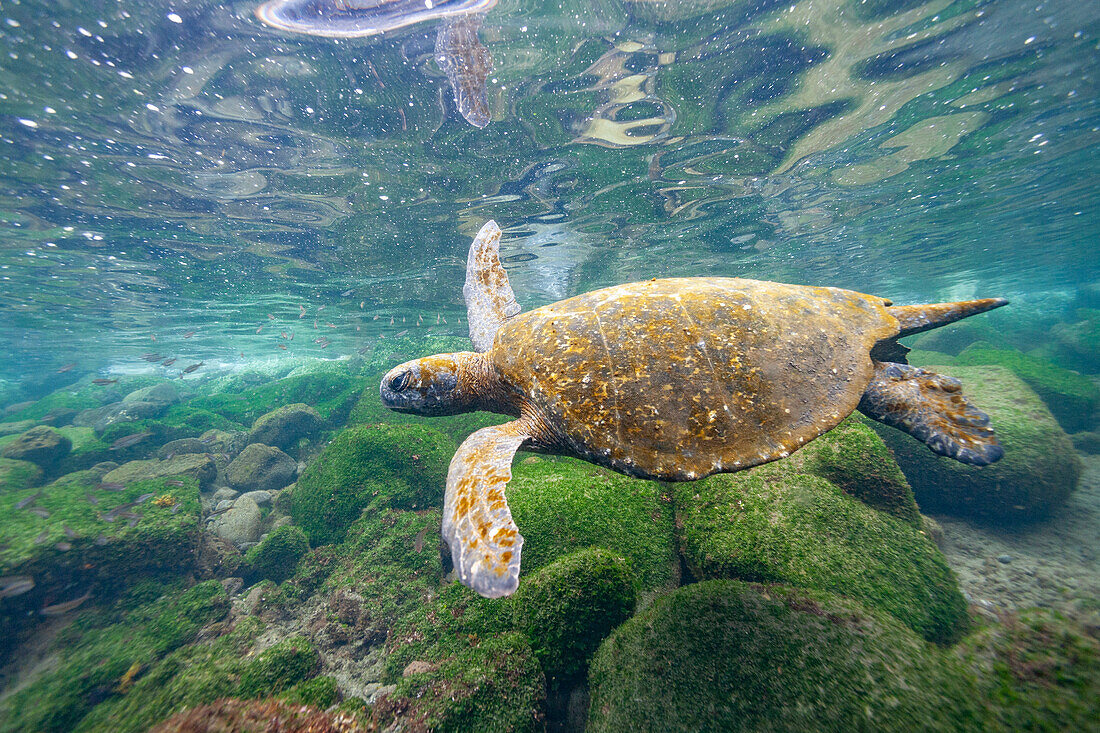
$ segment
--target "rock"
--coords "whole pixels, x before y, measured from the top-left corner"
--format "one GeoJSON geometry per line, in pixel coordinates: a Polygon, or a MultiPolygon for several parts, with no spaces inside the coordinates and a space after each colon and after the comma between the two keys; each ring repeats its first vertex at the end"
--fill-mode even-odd
{"type": "Polygon", "coordinates": [[[243,578],[237,577],[229,577],[221,580],[222,585],[228,596],[235,596],[242,588],[244,583],[243,578]]]}
{"type": "Polygon", "coordinates": [[[449,438],[425,425],[396,425],[380,424],[347,428],[338,435],[307,468],[299,478],[291,499],[291,513],[296,523],[306,531],[313,545],[327,544],[341,539],[348,527],[377,496],[384,494],[396,509],[425,509],[442,504],[447,468],[456,447],[449,438]]]}
{"type": "Polygon", "coordinates": [[[116,402],[98,407],[81,410],[73,419],[72,424],[79,427],[93,427],[101,421],[120,412],[123,408],[121,402],[116,402]]]}
{"type": "Polygon", "coordinates": [[[694,576],[699,580],[726,578],[760,582],[775,582],[841,594],[875,610],[891,614],[929,640],[948,644],[958,639],[968,626],[967,604],[943,555],[918,527],[861,503],[820,477],[799,472],[793,462],[779,461],[732,474],[720,474],[703,480],[672,485],[681,555],[694,576]]]}
{"type": "Polygon", "coordinates": [[[231,501],[237,498],[240,493],[235,490],[227,487],[221,487],[214,491],[211,499],[215,505],[220,505],[221,502],[226,501],[231,501]]]}
{"type": "MultiPolygon", "coordinates": [[[[272,531],[256,546],[248,550],[244,559],[256,576],[279,582],[292,575],[298,562],[309,550],[308,538],[301,529],[292,525],[286,525],[272,531]]],[[[237,501],[242,501],[250,495],[245,494],[237,501]]]]}
{"type": "Polygon", "coordinates": [[[184,454],[165,460],[141,460],[131,461],[122,465],[103,476],[103,482],[125,484],[141,480],[157,478],[183,476],[197,479],[200,489],[205,489],[213,480],[216,474],[214,462],[207,454],[184,454]]]}
{"type": "Polygon", "coordinates": [[[228,466],[226,473],[226,481],[235,489],[246,492],[258,490],[280,489],[293,481],[296,475],[296,464],[294,460],[277,448],[259,443],[251,443],[228,466]]]}
{"type": "Polygon", "coordinates": [[[413,660],[405,667],[402,673],[402,677],[409,677],[418,674],[425,674],[433,671],[437,666],[422,660],[413,660]]]}
{"type": "Polygon", "coordinates": [[[292,449],[301,438],[313,436],[321,427],[324,421],[316,410],[302,402],[285,406],[259,417],[254,423],[248,437],[248,443],[260,443],[285,449],[292,449]]]}
{"type": "Polygon", "coordinates": [[[1039,397],[1007,368],[1000,366],[965,367],[947,366],[932,370],[962,379],[965,395],[979,408],[989,414],[998,438],[1005,450],[1005,457],[990,466],[973,467],[933,454],[926,446],[891,428],[875,424],[875,428],[891,448],[912,486],[922,511],[946,513],[992,523],[1026,523],[1044,517],[1073,491],[1083,468],[1070,440],[1039,397]]]}
{"type": "Polygon", "coordinates": [[[263,506],[272,503],[272,492],[265,490],[255,490],[242,494],[242,496],[247,496],[257,503],[257,505],[263,506]]]}
{"type": "Polygon", "coordinates": [[[105,406],[83,410],[73,419],[73,425],[80,427],[90,427],[97,433],[102,433],[112,425],[146,419],[154,419],[163,415],[169,405],[164,403],[142,402],[135,402],[127,403],[117,402],[105,406]]]}
{"type": "Polygon", "coordinates": [[[40,420],[41,423],[55,427],[61,427],[71,424],[73,420],[79,411],[73,408],[63,407],[56,407],[49,410],[40,420]]]}
{"type": "Polygon", "coordinates": [[[38,426],[27,431],[5,446],[0,455],[8,459],[25,461],[36,464],[48,473],[69,453],[72,447],[72,442],[66,437],[46,426],[38,426]]]}
{"type": "Polygon", "coordinates": [[[25,432],[36,426],[39,422],[32,419],[28,419],[16,422],[0,423],[0,437],[4,436],[17,434],[25,432]]]}
{"type": "Polygon", "coordinates": [[[1091,455],[1096,455],[1100,454],[1100,432],[1092,431],[1086,431],[1077,433],[1071,436],[1074,446],[1079,452],[1091,455]]]}
{"type": "Polygon", "coordinates": [[[209,528],[220,538],[239,547],[243,544],[256,541],[260,534],[262,518],[261,510],[251,499],[243,498],[238,498],[226,512],[210,519],[209,528]]]}
{"type": "Polygon", "coordinates": [[[1003,564],[1008,564],[1012,562],[1012,556],[1007,554],[1003,554],[996,557],[997,560],[1003,564]]]}
{"type": "Polygon", "coordinates": [[[158,403],[165,405],[180,403],[180,395],[172,382],[163,382],[131,392],[122,399],[123,404],[128,404],[141,402],[158,403]]]}
{"type": "Polygon", "coordinates": [[[184,438],[171,441],[160,447],[157,452],[157,457],[163,459],[170,455],[211,453],[216,452],[198,438],[184,438]]]}
{"type": "Polygon", "coordinates": [[[635,730],[719,730],[726,731],[863,730],[890,731],[979,729],[967,679],[957,667],[941,664],[941,654],[888,615],[879,615],[854,602],[828,594],[784,587],[751,585],[735,581],[706,581],[677,589],[614,630],[595,655],[590,669],[591,702],[586,730],[592,732],[635,730]]]}
{"type": "Polygon", "coordinates": [[[19,461],[0,457],[0,492],[16,491],[36,485],[42,480],[43,471],[36,465],[26,461],[19,461]]]}

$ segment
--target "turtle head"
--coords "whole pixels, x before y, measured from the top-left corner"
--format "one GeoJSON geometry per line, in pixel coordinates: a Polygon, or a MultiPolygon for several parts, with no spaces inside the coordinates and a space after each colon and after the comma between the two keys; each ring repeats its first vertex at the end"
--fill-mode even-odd
{"type": "Polygon", "coordinates": [[[398,412],[432,416],[452,415],[484,408],[479,405],[482,392],[479,388],[483,380],[476,377],[484,371],[484,355],[470,352],[459,352],[450,354],[439,354],[406,362],[390,370],[383,378],[380,387],[381,400],[384,406],[398,412]]]}

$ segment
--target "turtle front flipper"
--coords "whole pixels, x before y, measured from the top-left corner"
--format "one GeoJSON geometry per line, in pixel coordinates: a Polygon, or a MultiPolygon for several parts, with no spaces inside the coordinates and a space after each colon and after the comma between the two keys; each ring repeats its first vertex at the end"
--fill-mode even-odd
{"type": "Polygon", "coordinates": [[[504,495],[505,488],[511,478],[511,463],[515,453],[530,437],[521,420],[483,428],[471,434],[462,444],[451,461],[448,474],[442,524],[443,538],[449,545],[454,566],[461,582],[483,596],[493,598],[509,595],[517,589],[523,539],[514,523],[504,495]]]}
{"type": "Polygon", "coordinates": [[[481,229],[473,241],[468,255],[466,281],[462,290],[467,307],[470,336],[476,351],[483,352],[491,349],[496,332],[503,323],[521,311],[499,258],[499,246],[501,231],[495,221],[489,220],[481,229]]]}
{"type": "Polygon", "coordinates": [[[995,435],[988,416],[969,403],[961,393],[962,386],[959,380],[905,364],[874,362],[875,373],[857,408],[867,416],[908,433],[928,445],[932,451],[967,464],[983,466],[999,460],[1004,452],[995,435]]]}

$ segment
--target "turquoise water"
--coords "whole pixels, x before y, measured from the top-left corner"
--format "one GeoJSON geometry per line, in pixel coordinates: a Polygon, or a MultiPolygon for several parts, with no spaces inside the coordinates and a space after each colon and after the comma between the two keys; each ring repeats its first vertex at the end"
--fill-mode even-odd
{"type": "Polygon", "coordinates": [[[1087,304],[1097,279],[1100,5],[1082,2],[819,0],[796,2],[501,2],[485,16],[480,36],[494,63],[486,88],[492,123],[480,130],[463,120],[433,55],[433,21],[365,39],[312,38],[266,28],[243,2],[4,2],[0,6],[0,308],[0,378],[36,392],[52,371],[75,362],[66,379],[149,369],[139,356],[152,351],[225,368],[292,355],[340,356],[416,323],[461,334],[461,285],[469,239],[487,218],[505,228],[502,255],[522,304],[528,308],[609,284],[666,275],[730,275],[847,287],[911,302],[975,296],[1008,296],[1016,308],[994,320],[1030,339],[1087,304]]]}

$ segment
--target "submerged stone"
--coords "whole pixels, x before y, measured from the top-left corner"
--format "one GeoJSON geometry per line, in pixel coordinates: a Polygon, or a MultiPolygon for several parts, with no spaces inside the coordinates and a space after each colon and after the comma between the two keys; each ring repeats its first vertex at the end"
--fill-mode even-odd
{"type": "Polygon", "coordinates": [[[256,419],[248,436],[248,443],[261,443],[286,450],[295,446],[300,439],[311,437],[319,431],[323,424],[320,414],[313,408],[305,404],[299,403],[285,406],[268,413],[256,419]]]}
{"type": "Polygon", "coordinates": [[[181,476],[194,478],[204,490],[215,478],[216,470],[213,459],[207,454],[185,454],[162,460],[155,459],[130,461],[111,471],[103,477],[103,482],[126,484],[137,481],[150,479],[181,476]]]}
{"type": "Polygon", "coordinates": [[[225,473],[227,481],[231,487],[239,491],[248,492],[261,490],[268,491],[281,489],[294,480],[297,474],[297,464],[293,459],[278,448],[253,442],[245,448],[228,466],[225,473]]]}
{"type": "Polygon", "coordinates": [[[37,465],[48,473],[72,450],[72,442],[66,437],[50,427],[38,426],[25,432],[5,446],[0,454],[4,458],[26,461],[37,465]]]}

